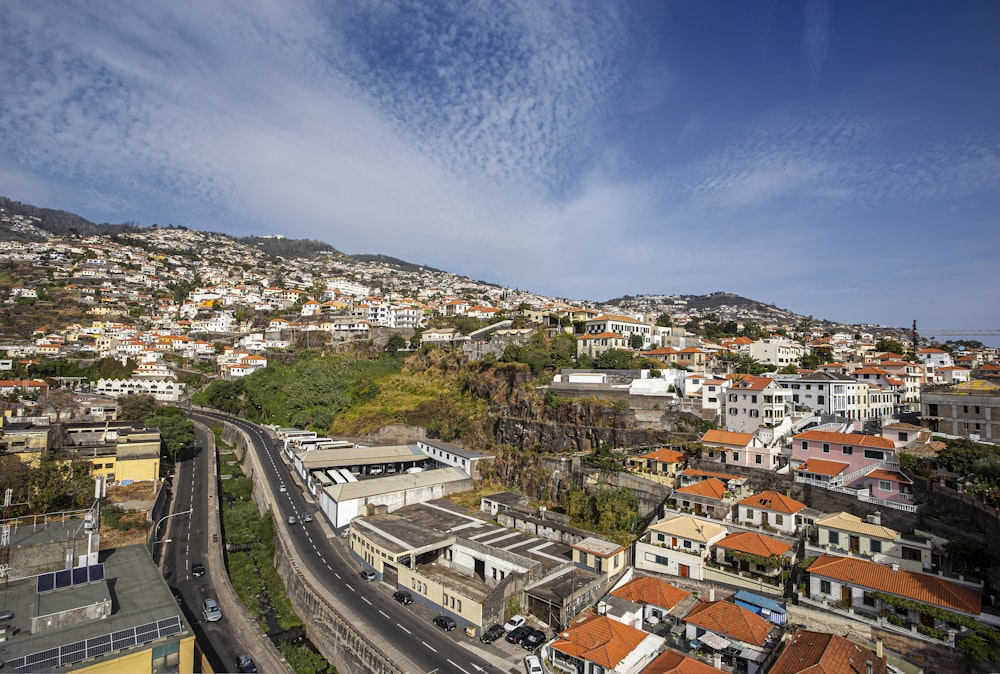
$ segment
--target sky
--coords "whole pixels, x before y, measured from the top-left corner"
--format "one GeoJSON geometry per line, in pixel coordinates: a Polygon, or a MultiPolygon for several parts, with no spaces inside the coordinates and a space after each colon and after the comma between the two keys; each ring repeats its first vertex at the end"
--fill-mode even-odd
{"type": "Polygon", "coordinates": [[[701,294],[723,290],[825,320],[907,327],[916,319],[923,335],[929,330],[1000,329],[1000,39],[1000,3],[934,0],[642,1],[301,1],[4,2],[0,8],[0,194],[39,206],[69,210],[97,222],[178,225],[236,235],[273,234],[322,240],[347,253],[379,253],[551,297],[600,301],[628,294],[701,294]]]}

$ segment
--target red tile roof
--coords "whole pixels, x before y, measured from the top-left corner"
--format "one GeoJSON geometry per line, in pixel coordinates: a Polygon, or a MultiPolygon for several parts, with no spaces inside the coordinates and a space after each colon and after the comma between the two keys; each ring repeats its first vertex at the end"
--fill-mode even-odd
{"type": "Polygon", "coordinates": [[[667,649],[656,658],[643,670],[641,674],[717,674],[722,671],[700,661],[673,650],[667,649]]]}
{"type": "Polygon", "coordinates": [[[775,626],[764,618],[736,604],[723,601],[705,602],[695,606],[685,618],[686,622],[731,639],[762,646],[775,626]]]}
{"type": "Polygon", "coordinates": [[[767,491],[741,499],[738,504],[748,507],[757,508],[788,514],[793,514],[803,509],[806,505],[792,498],[774,491],[767,491]]]}
{"type": "Polygon", "coordinates": [[[806,630],[798,630],[769,670],[769,674],[868,674],[868,662],[872,665],[871,674],[886,674],[886,659],[877,657],[875,653],[841,636],[806,630]]]}
{"type": "Polygon", "coordinates": [[[894,442],[884,437],[852,433],[843,433],[827,431],[809,430],[794,436],[792,441],[814,441],[856,446],[890,449],[894,449],[894,442]]]}
{"type": "Polygon", "coordinates": [[[623,660],[644,640],[651,635],[643,631],[619,622],[604,615],[592,615],[582,621],[572,625],[561,632],[551,645],[553,649],[570,656],[597,664],[607,669],[613,669],[623,660]]]}
{"type": "Polygon", "coordinates": [[[810,566],[808,570],[811,575],[870,589],[968,614],[977,615],[981,612],[981,596],[979,592],[931,575],[903,570],[894,570],[889,566],[856,558],[838,557],[823,555],[816,559],[810,566]]]}
{"type": "Polygon", "coordinates": [[[664,608],[670,610],[689,596],[689,593],[676,587],[665,581],[650,577],[640,577],[632,580],[611,593],[614,596],[636,602],[664,608]]]}
{"type": "Polygon", "coordinates": [[[698,477],[716,477],[722,480],[728,481],[729,480],[738,480],[742,477],[734,475],[716,472],[690,468],[683,470],[683,475],[698,477]]]}
{"type": "Polygon", "coordinates": [[[746,447],[753,439],[753,434],[714,429],[706,432],[701,438],[701,442],[706,443],[715,443],[742,447],[746,447]]]}
{"type": "Polygon", "coordinates": [[[685,460],[687,456],[684,452],[667,448],[661,448],[659,449],[639,456],[638,458],[654,459],[661,462],[670,463],[677,463],[685,460]]]}
{"type": "Polygon", "coordinates": [[[912,484],[912,480],[900,472],[881,469],[876,469],[869,473],[868,473],[866,477],[907,484],[912,484]]]}
{"type": "Polygon", "coordinates": [[[712,477],[687,486],[676,489],[674,493],[680,493],[717,499],[721,499],[726,490],[726,485],[717,478],[712,477]]]}
{"type": "Polygon", "coordinates": [[[729,535],[717,544],[716,546],[740,552],[745,552],[762,557],[781,556],[788,552],[792,547],[792,545],[771,537],[754,532],[742,532],[729,535]]]}

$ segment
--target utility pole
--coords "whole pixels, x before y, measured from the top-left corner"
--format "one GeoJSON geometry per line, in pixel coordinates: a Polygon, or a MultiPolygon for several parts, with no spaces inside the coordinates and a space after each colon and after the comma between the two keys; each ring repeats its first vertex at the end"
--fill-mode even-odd
{"type": "Polygon", "coordinates": [[[919,349],[919,339],[917,329],[917,321],[914,319],[913,321],[911,335],[911,346],[914,358],[917,359],[918,358],[917,354],[919,349]]]}

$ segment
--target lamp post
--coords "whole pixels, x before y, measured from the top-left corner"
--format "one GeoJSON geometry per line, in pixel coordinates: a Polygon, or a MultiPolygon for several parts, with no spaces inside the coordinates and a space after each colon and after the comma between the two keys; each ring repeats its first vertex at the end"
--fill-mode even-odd
{"type": "Polygon", "coordinates": [[[189,508],[188,510],[170,514],[159,519],[154,526],[152,530],[152,538],[150,546],[150,554],[153,555],[156,543],[166,542],[165,540],[155,541],[159,526],[166,520],[173,517],[181,515],[189,514],[193,512],[193,508],[189,508]]]}

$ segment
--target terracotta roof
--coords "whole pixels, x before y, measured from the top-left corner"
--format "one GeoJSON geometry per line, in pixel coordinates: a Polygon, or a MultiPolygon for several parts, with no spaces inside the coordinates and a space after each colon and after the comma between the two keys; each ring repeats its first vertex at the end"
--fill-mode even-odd
{"type": "Polygon", "coordinates": [[[759,391],[764,389],[773,383],[773,379],[760,377],[749,375],[737,375],[733,380],[732,391],[759,391]]]}
{"type": "Polygon", "coordinates": [[[701,442],[705,443],[708,442],[735,446],[746,447],[753,439],[753,434],[714,429],[706,432],[701,438],[701,442]]]}
{"type": "Polygon", "coordinates": [[[748,553],[762,557],[781,556],[788,552],[792,547],[792,545],[771,537],[755,532],[742,532],[731,534],[718,543],[716,546],[736,551],[748,553]]]}
{"type": "Polygon", "coordinates": [[[621,340],[625,338],[621,335],[616,333],[606,332],[601,332],[603,333],[581,335],[578,340],[590,339],[613,338],[621,340]]]}
{"type": "Polygon", "coordinates": [[[721,499],[723,495],[727,490],[725,484],[717,478],[713,477],[687,486],[676,489],[674,493],[680,493],[705,497],[716,499],[721,499]]]}
{"type": "Polygon", "coordinates": [[[570,656],[597,664],[607,669],[614,669],[649,635],[645,632],[619,622],[604,615],[594,615],[565,629],[551,644],[551,648],[570,656]]]}
{"type": "Polygon", "coordinates": [[[741,480],[740,476],[733,475],[711,471],[689,468],[683,471],[681,475],[685,475],[699,477],[716,477],[722,480],[728,481],[729,480],[741,480]]]}
{"type": "Polygon", "coordinates": [[[611,593],[611,595],[631,601],[664,608],[671,609],[688,597],[690,593],[676,587],[665,581],[651,577],[640,577],[632,580],[611,593]]]}
{"type": "Polygon", "coordinates": [[[661,448],[659,449],[639,456],[638,458],[654,459],[655,460],[668,463],[677,463],[685,460],[687,456],[684,452],[667,448],[661,448]]]}
{"type": "Polygon", "coordinates": [[[798,630],[769,670],[769,674],[868,674],[868,663],[872,663],[871,674],[886,674],[886,659],[877,657],[874,652],[838,635],[804,630],[798,630]]]}
{"type": "Polygon", "coordinates": [[[748,497],[741,500],[739,504],[744,506],[764,509],[776,512],[780,512],[788,514],[793,514],[803,509],[806,505],[792,498],[774,491],[766,491],[748,497]]]}
{"type": "Polygon", "coordinates": [[[700,661],[668,648],[642,670],[642,674],[717,674],[722,671],[700,661]]]}
{"type": "Polygon", "coordinates": [[[728,638],[759,646],[763,645],[775,625],[758,615],[733,603],[722,601],[707,602],[696,605],[685,618],[685,622],[692,624],[728,638]]]}
{"type": "Polygon", "coordinates": [[[810,430],[793,436],[793,441],[814,441],[856,446],[890,449],[894,449],[894,443],[885,437],[851,433],[843,433],[828,431],[810,430]]]}
{"type": "Polygon", "coordinates": [[[823,555],[816,559],[808,569],[811,575],[848,583],[854,585],[977,616],[981,611],[981,596],[979,592],[931,575],[903,570],[894,570],[889,566],[856,558],[838,557],[823,555]]]}
{"type": "Polygon", "coordinates": [[[866,477],[907,484],[912,484],[912,480],[911,480],[903,474],[897,471],[893,471],[881,469],[877,469],[865,475],[866,477]]]}
{"type": "Polygon", "coordinates": [[[806,472],[823,475],[831,476],[839,474],[850,465],[846,463],[819,459],[810,459],[795,469],[798,472],[806,472]]]}

